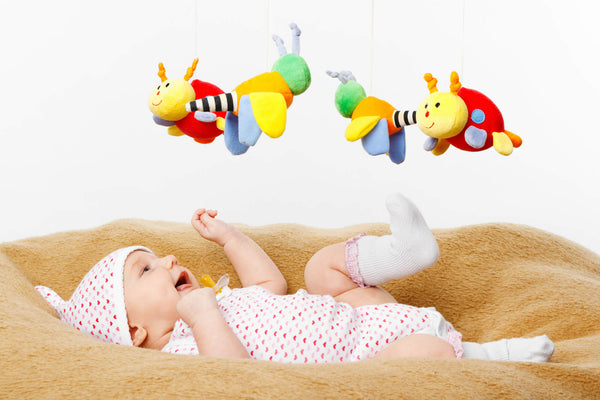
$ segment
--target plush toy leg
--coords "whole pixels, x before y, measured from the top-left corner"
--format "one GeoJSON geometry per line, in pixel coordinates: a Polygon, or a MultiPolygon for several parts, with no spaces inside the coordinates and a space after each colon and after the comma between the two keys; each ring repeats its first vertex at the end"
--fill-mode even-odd
{"type": "Polygon", "coordinates": [[[439,139],[434,149],[432,150],[432,154],[439,156],[445,153],[449,147],[450,143],[444,139],[439,139]]]}
{"type": "Polygon", "coordinates": [[[405,132],[403,127],[399,131],[393,134],[389,138],[389,145],[390,149],[389,152],[389,156],[392,162],[398,164],[402,163],[405,159],[406,146],[405,141],[405,132]]]}
{"type": "Polygon", "coordinates": [[[194,118],[199,121],[208,123],[213,122],[217,120],[217,116],[215,113],[211,112],[196,111],[195,113],[194,111],[194,118]]]}
{"type": "Polygon", "coordinates": [[[175,125],[173,125],[168,127],[168,134],[172,136],[181,136],[185,134],[175,125]]]}
{"type": "Polygon", "coordinates": [[[378,155],[388,153],[390,144],[387,122],[385,119],[381,119],[369,133],[361,139],[362,144],[364,149],[371,155],[378,155]]]}
{"type": "Polygon", "coordinates": [[[427,138],[423,146],[424,150],[427,151],[433,151],[437,145],[438,143],[438,138],[428,137],[427,138]]]}
{"type": "Polygon", "coordinates": [[[254,116],[250,98],[247,94],[240,98],[238,117],[239,118],[238,125],[238,134],[240,143],[250,146],[255,145],[261,133],[261,129],[258,125],[254,116]]]}
{"type": "Polygon", "coordinates": [[[245,153],[248,149],[250,147],[239,142],[238,127],[238,117],[233,113],[229,111],[226,115],[224,126],[224,136],[225,144],[228,150],[234,155],[239,155],[245,153]]]}
{"type": "Polygon", "coordinates": [[[162,119],[154,115],[153,114],[153,119],[156,124],[159,125],[167,127],[175,125],[175,122],[167,120],[162,119]]]}
{"type": "Polygon", "coordinates": [[[511,140],[509,136],[503,132],[493,132],[493,145],[497,152],[501,154],[506,156],[510,155],[513,151],[513,145],[511,140]]]}
{"type": "Polygon", "coordinates": [[[421,214],[414,204],[400,194],[394,194],[387,199],[386,205],[390,214],[390,226],[392,234],[385,236],[363,236],[356,240],[357,250],[357,265],[354,265],[352,260],[346,260],[349,271],[359,286],[372,286],[379,285],[394,279],[399,279],[411,275],[431,266],[436,262],[439,255],[438,245],[421,214]],[[353,276],[360,276],[362,282],[356,280],[353,276]]]}

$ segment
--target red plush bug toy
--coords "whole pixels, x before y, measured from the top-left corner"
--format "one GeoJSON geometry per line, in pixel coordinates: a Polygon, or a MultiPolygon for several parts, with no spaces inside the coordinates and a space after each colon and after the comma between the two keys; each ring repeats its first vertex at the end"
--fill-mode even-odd
{"type": "Polygon", "coordinates": [[[183,79],[170,79],[166,77],[166,72],[162,63],[159,64],[159,76],[161,80],[161,84],[151,92],[148,102],[148,106],[152,112],[155,123],[168,127],[168,133],[174,136],[186,135],[192,137],[197,143],[210,143],[223,132],[225,112],[202,113],[201,118],[185,110],[185,104],[193,100],[224,93],[221,89],[210,83],[197,80],[189,81],[197,67],[198,59],[195,59],[183,79]]]}
{"type": "Polygon", "coordinates": [[[394,163],[402,163],[405,158],[405,126],[416,124],[428,137],[424,148],[436,155],[442,155],[451,145],[462,150],[474,152],[484,150],[493,146],[497,152],[503,155],[510,155],[514,149],[523,143],[520,137],[504,129],[503,117],[496,105],[485,95],[477,91],[462,87],[457,73],[452,71],[451,78],[450,92],[438,92],[436,86],[437,80],[427,73],[424,77],[428,84],[430,95],[424,99],[416,111],[404,111],[396,109],[387,102],[372,96],[367,96],[364,90],[349,71],[334,72],[328,71],[329,75],[342,81],[335,94],[335,104],[341,115],[352,119],[345,132],[346,140],[353,141],[361,139],[364,148],[371,155],[387,154],[394,163]]]}
{"type": "Polygon", "coordinates": [[[438,92],[436,86],[437,80],[427,73],[424,77],[428,84],[430,95],[422,101],[417,111],[416,118],[418,126],[429,137],[424,148],[436,155],[442,155],[451,145],[465,151],[482,151],[493,146],[497,152],[503,155],[510,155],[514,148],[518,147],[523,143],[520,137],[504,129],[504,122],[501,112],[489,98],[480,92],[461,86],[457,72],[452,72],[451,77],[450,92],[438,92]]]}

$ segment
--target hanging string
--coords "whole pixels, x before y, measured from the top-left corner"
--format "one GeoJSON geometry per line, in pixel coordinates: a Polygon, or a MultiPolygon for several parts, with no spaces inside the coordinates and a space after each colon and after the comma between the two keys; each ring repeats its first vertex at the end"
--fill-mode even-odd
{"type": "Polygon", "coordinates": [[[269,54],[270,42],[271,40],[269,32],[270,32],[270,0],[267,0],[266,9],[266,39],[265,60],[265,70],[268,71],[269,69],[269,54]]]}
{"type": "Polygon", "coordinates": [[[198,29],[199,25],[198,8],[198,1],[200,0],[193,0],[194,6],[194,16],[193,20],[194,26],[193,32],[194,30],[194,58],[198,58],[199,53],[198,48],[198,39],[199,33],[198,29]]]}
{"type": "Polygon", "coordinates": [[[463,81],[464,82],[464,64],[465,42],[465,18],[466,4],[466,0],[462,0],[462,30],[461,35],[462,35],[461,39],[460,60],[460,73],[459,75],[463,81]]]}
{"type": "Polygon", "coordinates": [[[369,94],[373,94],[373,80],[374,58],[374,4],[375,0],[371,0],[371,10],[370,33],[370,67],[369,90],[369,94]]]}

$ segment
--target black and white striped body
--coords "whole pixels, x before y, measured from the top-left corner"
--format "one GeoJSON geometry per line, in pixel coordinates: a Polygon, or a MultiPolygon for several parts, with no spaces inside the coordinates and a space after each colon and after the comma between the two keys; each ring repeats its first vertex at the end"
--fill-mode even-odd
{"type": "Polygon", "coordinates": [[[400,111],[396,110],[393,114],[393,120],[395,128],[400,128],[405,126],[412,125],[417,123],[416,118],[417,111],[400,111]]]}
{"type": "Polygon", "coordinates": [[[237,112],[237,96],[235,92],[225,93],[215,96],[209,96],[187,103],[185,107],[188,112],[193,112],[197,111],[206,112],[215,112],[226,111],[237,112]]]}

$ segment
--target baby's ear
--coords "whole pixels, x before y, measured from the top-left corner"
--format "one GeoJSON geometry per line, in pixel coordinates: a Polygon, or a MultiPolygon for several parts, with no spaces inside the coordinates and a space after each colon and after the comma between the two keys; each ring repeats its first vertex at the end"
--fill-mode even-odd
{"type": "Polygon", "coordinates": [[[137,326],[130,326],[129,328],[132,342],[135,347],[139,347],[143,344],[147,337],[147,331],[144,327],[136,325],[137,326]]]}

